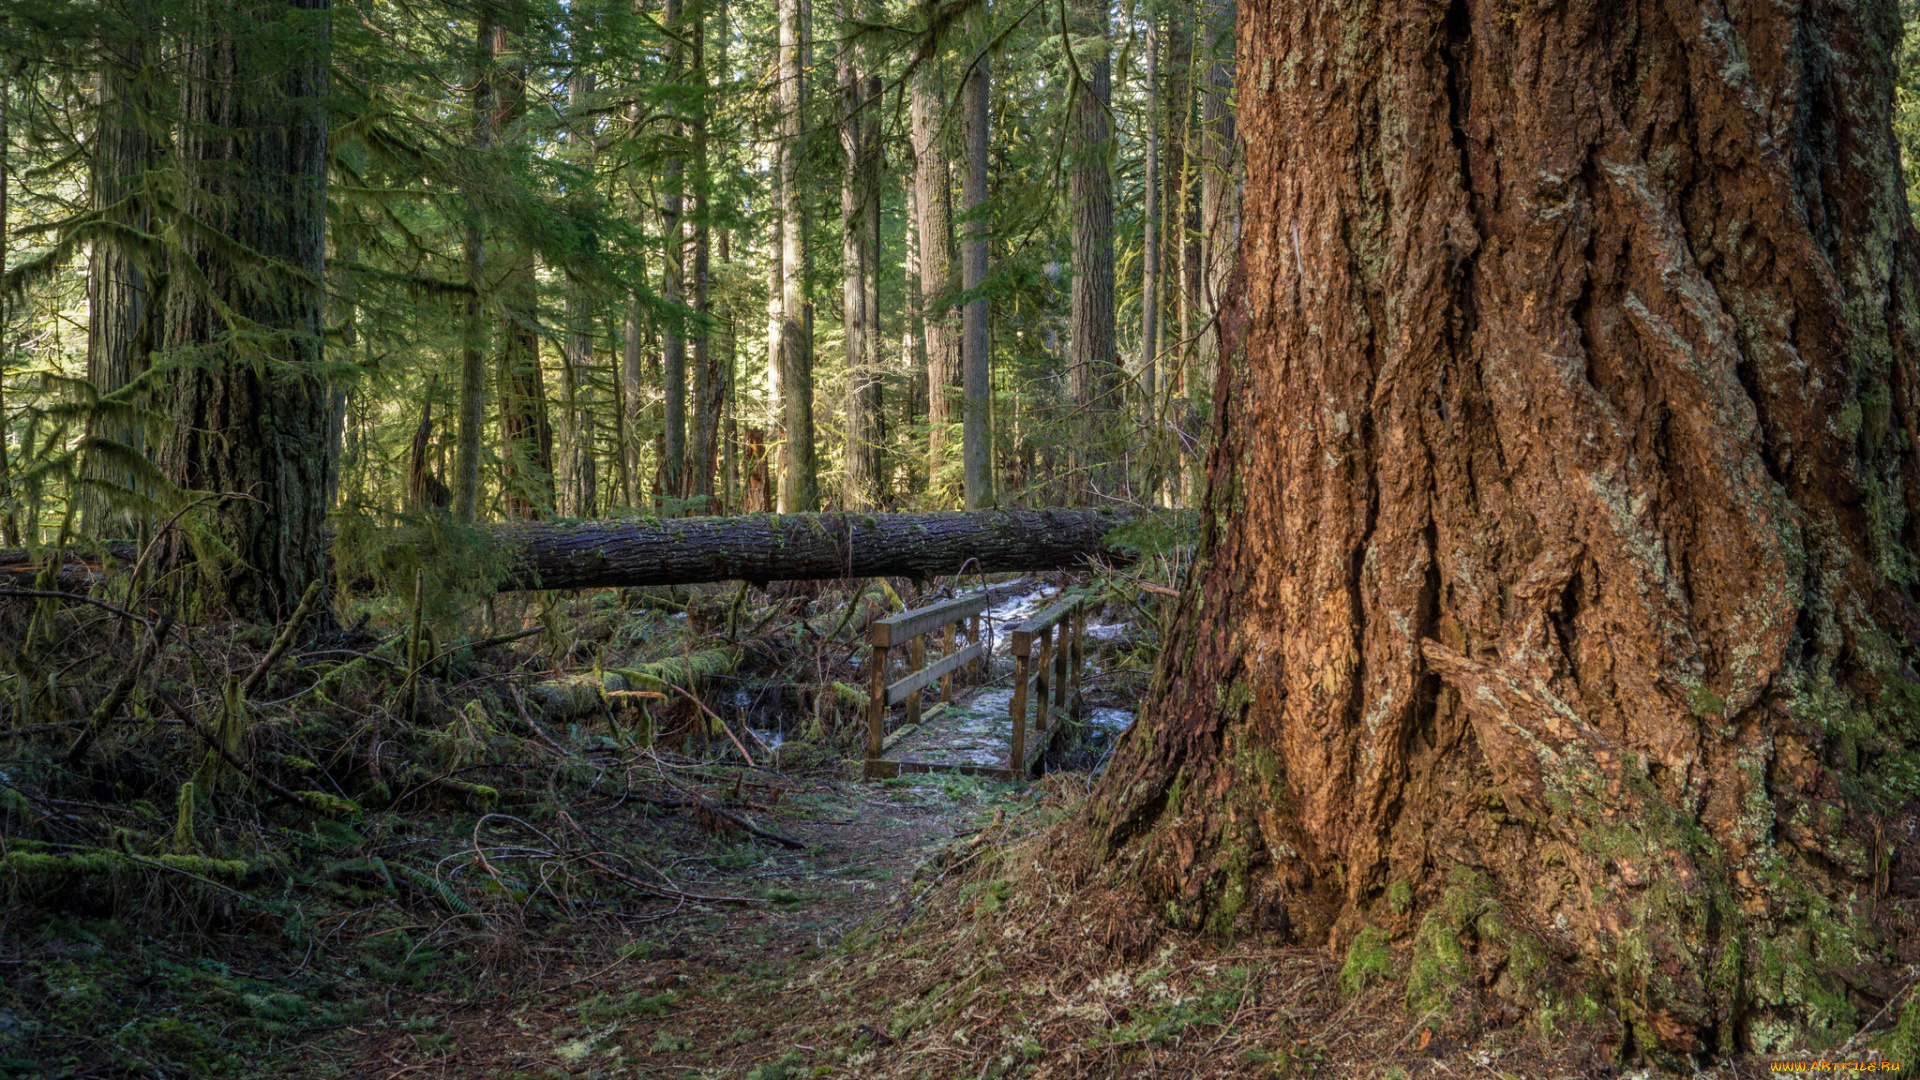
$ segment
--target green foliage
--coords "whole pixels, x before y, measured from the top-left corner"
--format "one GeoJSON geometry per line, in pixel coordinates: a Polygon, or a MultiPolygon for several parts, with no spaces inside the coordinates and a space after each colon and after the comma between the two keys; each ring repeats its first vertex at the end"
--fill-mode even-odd
{"type": "Polygon", "coordinates": [[[597,996],[580,1006],[580,1015],[590,1019],[602,1019],[645,1016],[664,1017],[682,1000],[682,995],[674,991],[653,993],[641,989],[617,998],[610,998],[604,995],[597,996]]]}
{"type": "Polygon", "coordinates": [[[1156,999],[1136,1009],[1128,1020],[1110,1031],[1104,1039],[1114,1045],[1139,1045],[1156,1046],[1170,1044],[1193,1027],[1216,1027],[1231,1022],[1258,983],[1259,970],[1245,965],[1228,968],[1222,985],[1198,987],[1191,993],[1156,999]]]}
{"type": "Polygon", "coordinates": [[[1140,516],[1110,531],[1105,538],[1106,545],[1114,550],[1133,557],[1161,556],[1191,550],[1197,545],[1199,537],[1199,516],[1197,511],[1183,510],[1140,516]]]}
{"type": "Polygon", "coordinates": [[[747,1072],[745,1080],[791,1080],[806,1075],[805,1058],[799,1051],[790,1051],[781,1056],[777,1061],[756,1067],[747,1072]]]}

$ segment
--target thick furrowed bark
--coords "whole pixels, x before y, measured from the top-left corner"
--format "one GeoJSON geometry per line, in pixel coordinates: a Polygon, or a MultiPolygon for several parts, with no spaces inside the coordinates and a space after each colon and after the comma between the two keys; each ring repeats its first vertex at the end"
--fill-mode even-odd
{"type": "MultiPolygon", "coordinates": [[[[1878,895],[1920,896],[1911,848],[1916,784],[1871,759],[1905,762],[1918,750],[1920,615],[1912,600],[1915,486],[1915,237],[1901,198],[1888,118],[1893,8],[1750,8],[1730,23],[1709,6],[1638,3],[1572,7],[1516,23],[1498,3],[1402,6],[1242,0],[1238,73],[1247,169],[1238,295],[1226,308],[1202,552],[1163,655],[1167,668],[1104,781],[1094,819],[1159,911],[1185,927],[1276,929],[1342,949],[1370,924],[1414,942],[1407,1004],[1427,1010],[1446,951],[1527,949],[1578,963],[1609,991],[1622,1042],[1672,1066],[1701,1051],[1770,1051],[1843,1039],[1896,990],[1884,935],[1907,934],[1878,895]],[[1456,920],[1457,898],[1501,926],[1456,920]]],[[[1501,992],[1533,1011],[1552,988],[1522,978],[1501,992]]]]}
{"type": "MultiPolygon", "coordinates": [[[[219,584],[202,580],[199,596],[210,607],[273,620],[286,615],[324,568],[329,399],[322,369],[323,297],[330,0],[291,0],[280,4],[213,5],[188,54],[180,147],[182,210],[267,261],[289,284],[264,289],[261,267],[203,240],[189,240],[175,256],[174,282],[199,278],[205,285],[172,289],[164,322],[166,348],[199,358],[174,370],[167,392],[172,423],[156,458],[170,484],[187,491],[243,494],[202,519],[234,557],[219,584]],[[261,43],[289,30],[302,47],[273,49],[261,43]]],[[[193,560],[193,547],[175,533],[158,561],[167,571],[193,560]]]]}

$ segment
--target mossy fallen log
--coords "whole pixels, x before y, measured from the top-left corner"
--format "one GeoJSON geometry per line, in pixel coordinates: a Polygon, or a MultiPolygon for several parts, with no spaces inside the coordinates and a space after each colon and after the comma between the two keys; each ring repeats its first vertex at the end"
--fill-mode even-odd
{"type": "Polygon", "coordinates": [[[732,674],[739,661],[739,651],[732,649],[721,648],[694,652],[690,656],[670,657],[656,662],[602,671],[598,677],[589,672],[534,684],[526,688],[525,694],[547,720],[568,719],[596,712],[607,693],[631,691],[661,691],[665,682],[691,691],[699,679],[732,674]]]}

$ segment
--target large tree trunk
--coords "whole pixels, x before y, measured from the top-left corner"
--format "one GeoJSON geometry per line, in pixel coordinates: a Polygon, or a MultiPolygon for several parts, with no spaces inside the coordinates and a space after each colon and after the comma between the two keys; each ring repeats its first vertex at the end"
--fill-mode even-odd
{"type": "MultiPolygon", "coordinates": [[[[283,3],[201,7],[194,47],[187,50],[180,144],[182,211],[225,238],[221,243],[189,238],[176,268],[165,321],[167,346],[196,360],[177,369],[170,388],[172,428],[159,458],[165,477],[183,491],[232,495],[200,521],[232,555],[216,585],[203,585],[202,599],[245,616],[277,618],[290,613],[311,581],[324,577],[326,554],[322,536],[328,457],[326,385],[321,373],[330,9],[329,0],[294,0],[283,3]]],[[[183,568],[207,545],[174,539],[162,559],[169,568],[183,568]]]]}
{"type": "Polygon", "coordinates": [[[1264,926],[1343,949],[1369,922],[1414,941],[1410,1006],[1444,1005],[1464,947],[1505,978],[1495,987],[1529,1012],[1564,1004],[1520,956],[1558,956],[1605,986],[1627,1042],[1672,1065],[1699,1048],[1768,1050],[1843,1037],[1893,992],[1885,931],[1920,888],[1913,855],[1915,602],[1916,239],[1902,199],[1889,123],[1893,6],[1748,7],[1734,25],[1713,6],[1631,2],[1512,19],[1507,4],[1395,5],[1244,0],[1238,70],[1247,173],[1241,295],[1228,312],[1202,547],[1154,691],[1101,787],[1095,818],[1110,847],[1127,849],[1144,896],[1176,924],[1227,931],[1264,926]]]}
{"type": "Polygon", "coordinates": [[[1072,153],[1069,194],[1072,217],[1072,281],[1070,291],[1069,394],[1081,414],[1086,436],[1077,442],[1075,491],[1085,496],[1110,491],[1117,478],[1110,467],[1119,453],[1113,416],[1118,393],[1113,238],[1112,142],[1109,121],[1111,87],[1106,0],[1076,0],[1070,6],[1078,77],[1069,124],[1072,153]]]}
{"type": "MultiPolygon", "coordinates": [[[[462,315],[462,339],[458,377],[459,408],[456,429],[456,449],[452,489],[452,513],[461,520],[472,521],[478,512],[480,459],[485,412],[485,346],[487,337],[485,315],[485,236],[477,192],[467,192],[469,218],[463,232],[463,272],[468,291],[462,315]]],[[[480,156],[493,144],[495,118],[493,88],[495,49],[495,25],[490,8],[482,8],[476,18],[473,82],[469,92],[469,110],[473,125],[471,148],[480,156]]]]}
{"type": "Polygon", "coordinates": [[[1131,517],[1102,510],[1038,510],[867,514],[847,513],[639,520],[571,525],[526,525],[499,528],[494,534],[509,560],[503,588],[545,589],[627,587],[744,580],[760,582],[886,576],[928,577],[937,574],[1065,569],[1083,566],[1096,555],[1115,562],[1122,558],[1105,548],[1103,537],[1131,517]]]}
{"type": "Polygon", "coordinates": [[[989,302],[981,291],[987,278],[989,254],[988,224],[983,215],[988,201],[989,137],[989,57],[985,50],[985,21],[976,9],[976,33],[983,45],[963,86],[965,169],[963,181],[963,204],[968,217],[962,249],[962,287],[971,295],[963,310],[963,499],[967,509],[979,509],[995,504],[992,469],[989,302]]]}
{"type": "MultiPolygon", "coordinates": [[[[661,491],[669,498],[680,499],[687,495],[685,471],[686,447],[687,359],[684,318],[682,314],[685,246],[683,227],[685,160],[677,148],[683,133],[680,123],[673,123],[667,137],[676,148],[667,156],[663,179],[662,217],[663,257],[661,298],[671,309],[662,323],[664,416],[663,429],[663,452],[657,465],[661,491]]],[[[682,0],[664,0],[664,18],[667,30],[667,78],[670,83],[680,83],[684,67],[684,51],[680,39],[686,32],[682,0]]],[[[670,115],[681,111],[677,99],[670,98],[665,109],[670,115]]]]}
{"type": "Polygon", "coordinates": [[[805,65],[802,61],[807,31],[799,0],[779,0],[779,70],[781,121],[779,193],[781,225],[782,304],[779,361],[782,416],[785,428],[781,442],[778,506],[781,513],[810,512],[818,506],[813,423],[813,348],[807,286],[803,196],[799,189],[805,65]]]}
{"type": "Polygon", "coordinates": [[[937,56],[921,57],[911,79],[910,107],[911,141],[915,159],[914,205],[918,215],[919,290],[926,361],[929,485],[937,504],[952,505],[954,495],[949,430],[960,418],[962,381],[960,328],[952,300],[951,182],[941,127],[947,104],[939,76],[937,56]]]}
{"type": "MultiPolygon", "coordinates": [[[[124,11],[128,23],[100,42],[105,61],[96,79],[98,97],[90,181],[90,202],[101,219],[92,239],[88,269],[87,378],[102,398],[122,390],[144,371],[156,337],[156,311],[141,238],[152,232],[145,178],[154,153],[146,129],[154,120],[149,86],[134,74],[146,67],[150,45],[140,31],[152,32],[152,19],[144,3],[133,3],[124,11]]],[[[130,506],[145,493],[136,490],[133,458],[145,453],[145,424],[133,419],[134,402],[98,406],[89,423],[88,482],[82,521],[83,533],[96,537],[133,535],[137,523],[130,506]]]]}
{"type": "MultiPolygon", "coordinates": [[[[473,562],[474,586],[505,590],[607,588],[695,584],[731,580],[768,581],[1013,572],[1082,568],[1095,558],[1124,565],[1128,557],[1106,548],[1104,537],[1136,516],[1102,509],[1047,508],[1034,510],[873,514],[841,512],[796,515],[708,516],[681,519],[635,518],[575,524],[514,523],[484,527],[501,562],[490,568],[486,559],[473,562]]],[[[65,574],[89,584],[97,582],[102,562],[112,561],[123,568],[137,560],[140,546],[131,541],[112,541],[69,550],[65,574]]],[[[29,566],[44,558],[44,551],[0,548],[0,568],[29,566]]],[[[403,546],[420,534],[399,532],[389,540],[403,546]]]]}
{"type": "MultiPolygon", "coordinates": [[[[696,0],[688,34],[692,41],[694,86],[698,93],[694,114],[687,123],[694,161],[693,266],[695,326],[692,337],[692,418],[688,456],[687,494],[700,499],[699,512],[716,513],[713,496],[724,383],[714,350],[711,293],[712,198],[713,190],[708,137],[711,111],[711,89],[707,55],[707,6],[705,0],[696,0]]],[[[720,3],[718,45],[721,79],[725,81],[725,6],[720,3]]]]}
{"type": "MultiPolygon", "coordinates": [[[[501,422],[502,500],[508,517],[525,520],[545,516],[554,509],[553,437],[540,354],[538,294],[533,253],[518,246],[508,254],[509,266],[501,286],[496,365],[496,380],[501,422]]],[[[507,29],[496,29],[494,56],[511,55],[511,60],[500,70],[494,130],[498,138],[518,137],[514,127],[523,119],[528,105],[527,66],[524,57],[516,55],[507,29]]]]}
{"type": "Polygon", "coordinates": [[[880,476],[880,372],[868,363],[868,282],[878,268],[868,241],[868,204],[876,195],[868,166],[871,151],[866,143],[867,112],[879,106],[865,99],[867,82],[858,65],[866,50],[855,45],[858,28],[846,0],[838,0],[841,35],[836,54],[836,71],[839,94],[839,133],[843,156],[841,200],[842,270],[842,319],[845,360],[845,505],[854,509],[870,509],[878,504],[880,476]]]}
{"type": "MultiPolygon", "coordinates": [[[[564,408],[562,430],[558,433],[562,459],[567,463],[565,514],[587,518],[594,515],[597,472],[594,451],[596,416],[588,381],[593,361],[596,314],[586,286],[569,277],[565,297],[565,333],[562,358],[564,408]]],[[[576,68],[568,80],[569,101],[567,137],[572,160],[580,168],[591,170],[597,153],[594,117],[590,114],[596,79],[584,56],[575,57],[576,68]]]]}

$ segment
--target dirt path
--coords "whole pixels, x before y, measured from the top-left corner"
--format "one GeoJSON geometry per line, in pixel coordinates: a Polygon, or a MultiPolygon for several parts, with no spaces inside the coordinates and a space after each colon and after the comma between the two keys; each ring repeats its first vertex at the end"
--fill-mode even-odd
{"type": "MultiPolygon", "coordinates": [[[[663,817],[582,810],[583,826],[598,832],[617,827],[659,851],[680,853],[658,868],[684,894],[753,898],[753,904],[688,903],[637,919],[522,927],[480,942],[470,979],[424,993],[396,992],[370,1017],[300,1067],[342,1076],[427,1077],[682,1077],[760,1073],[765,1080],[810,1074],[776,1064],[815,1054],[824,1037],[843,1044],[846,1034],[817,1031],[806,1018],[820,1016],[820,993],[803,979],[822,954],[866,945],[898,929],[914,900],[940,875],[938,864],[1000,815],[1003,835],[1031,816],[1036,800],[1024,786],[953,776],[916,776],[876,783],[760,773],[767,788],[780,788],[779,803],[753,816],[757,824],[806,843],[802,852],[748,837],[706,833],[684,813],[663,817]]],[[[857,1021],[860,1003],[848,1002],[842,1015],[857,1021]]]]}

